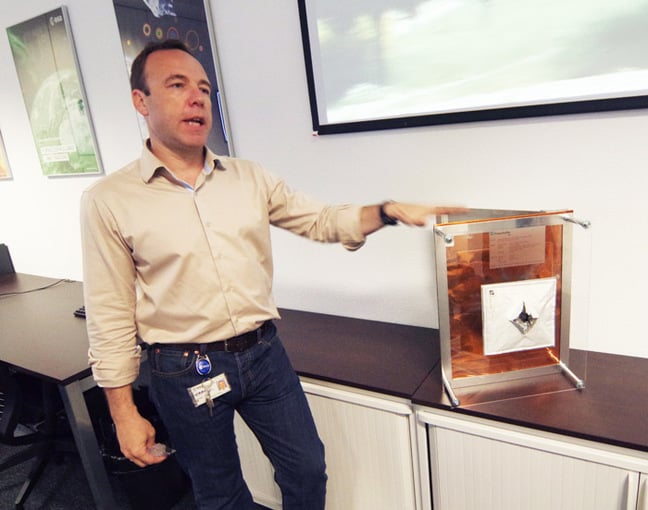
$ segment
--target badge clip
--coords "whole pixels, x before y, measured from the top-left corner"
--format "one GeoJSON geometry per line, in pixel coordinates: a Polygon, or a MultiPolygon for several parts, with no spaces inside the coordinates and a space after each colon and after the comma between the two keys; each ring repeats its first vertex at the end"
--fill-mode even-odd
{"type": "Polygon", "coordinates": [[[211,362],[207,354],[200,354],[196,360],[195,365],[196,372],[200,375],[204,376],[208,375],[211,371],[212,367],[211,362]]]}

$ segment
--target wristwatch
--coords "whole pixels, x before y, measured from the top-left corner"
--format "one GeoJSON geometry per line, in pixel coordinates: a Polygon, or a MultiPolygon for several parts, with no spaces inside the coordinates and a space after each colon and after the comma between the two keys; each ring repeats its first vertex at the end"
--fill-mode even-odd
{"type": "Polygon", "coordinates": [[[391,201],[387,201],[380,204],[379,211],[380,218],[384,226],[385,225],[396,225],[398,224],[398,220],[394,217],[390,216],[386,213],[384,208],[386,204],[391,203],[391,201]]]}

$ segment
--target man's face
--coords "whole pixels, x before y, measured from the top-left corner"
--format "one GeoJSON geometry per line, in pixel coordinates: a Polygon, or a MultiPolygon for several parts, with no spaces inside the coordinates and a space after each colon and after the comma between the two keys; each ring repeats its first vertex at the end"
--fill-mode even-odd
{"type": "Polygon", "coordinates": [[[160,145],[175,152],[181,152],[204,147],[212,125],[211,102],[211,86],[202,65],[194,57],[181,50],[172,49],[153,52],[147,59],[144,73],[150,95],[146,95],[140,90],[133,90],[133,101],[136,108],[146,119],[153,148],[160,145]]]}

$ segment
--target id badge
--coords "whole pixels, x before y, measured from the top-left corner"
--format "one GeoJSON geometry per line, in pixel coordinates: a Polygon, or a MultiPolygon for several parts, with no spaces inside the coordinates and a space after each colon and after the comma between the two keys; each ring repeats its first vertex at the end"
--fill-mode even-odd
{"type": "Polygon", "coordinates": [[[198,407],[211,401],[232,390],[224,372],[214,377],[206,380],[192,387],[186,388],[189,394],[195,407],[198,407]]]}

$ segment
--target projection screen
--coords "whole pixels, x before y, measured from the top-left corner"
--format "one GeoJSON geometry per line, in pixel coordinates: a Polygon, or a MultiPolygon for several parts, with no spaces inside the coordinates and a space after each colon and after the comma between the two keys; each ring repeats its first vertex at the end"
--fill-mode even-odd
{"type": "Polygon", "coordinates": [[[321,134],[522,117],[643,108],[648,107],[648,0],[545,0],[541,2],[520,0],[298,0],[314,131],[321,134]]]}

